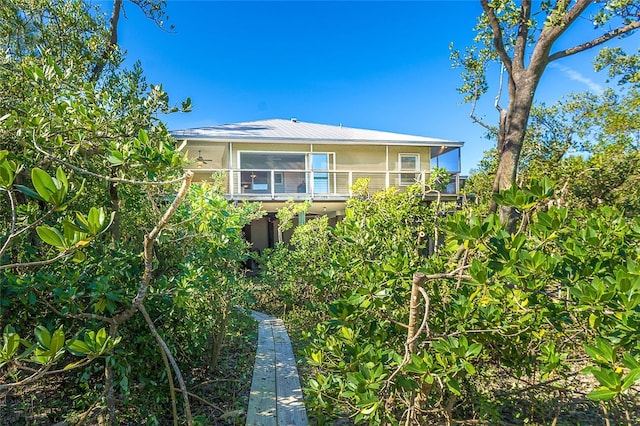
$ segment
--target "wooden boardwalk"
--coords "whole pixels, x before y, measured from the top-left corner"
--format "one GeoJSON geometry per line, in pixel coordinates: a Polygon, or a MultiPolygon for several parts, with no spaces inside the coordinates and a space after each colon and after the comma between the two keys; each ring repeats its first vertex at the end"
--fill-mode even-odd
{"type": "Polygon", "coordinates": [[[282,320],[258,312],[252,311],[253,317],[259,321],[258,343],[246,420],[246,426],[308,426],[308,421],[303,401],[303,396],[294,356],[290,341],[282,320]]]}

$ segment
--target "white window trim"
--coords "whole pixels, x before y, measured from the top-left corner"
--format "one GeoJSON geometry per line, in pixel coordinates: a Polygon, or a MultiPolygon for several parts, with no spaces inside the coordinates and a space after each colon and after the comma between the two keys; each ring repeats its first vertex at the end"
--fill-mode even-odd
{"type": "MultiPolygon", "coordinates": [[[[416,177],[420,171],[420,153],[399,153],[398,156],[398,168],[397,166],[399,172],[415,172],[416,177]],[[415,157],[416,161],[416,168],[411,170],[402,170],[402,161],[403,157],[415,157]]],[[[399,186],[408,186],[412,185],[416,182],[415,177],[411,183],[403,182],[403,177],[404,173],[398,173],[398,182],[399,186]]]]}

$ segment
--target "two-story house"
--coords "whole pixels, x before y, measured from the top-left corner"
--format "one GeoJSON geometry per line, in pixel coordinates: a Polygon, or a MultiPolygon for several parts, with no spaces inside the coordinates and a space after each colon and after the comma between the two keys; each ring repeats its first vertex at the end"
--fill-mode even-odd
{"type": "Polygon", "coordinates": [[[309,199],[312,203],[308,215],[326,215],[337,220],[343,214],[346,200],[352,195],[351,187],[358,178],[370,178],[369,191],[382,190],[393,186],[401,189],[417,182],[428,182],[430,170],[435,167],[445,168],[452,176],[443,196],[454,200],[460,189],[460,150],[464,142],[347,127],[303,122],[294,118],[290,120],[273,119],[194,128],[172,131],[174,138],[186,141],[186,148],[194,162],[195,181],[208,179],[213,173],[223,173],[225,182],[226,195],[231,202],[260,201],[269,215],[253,223],[245,232],[257,251],[272,245],[278,240],[276,212],[290,199],[300,201],[309,199]]]}

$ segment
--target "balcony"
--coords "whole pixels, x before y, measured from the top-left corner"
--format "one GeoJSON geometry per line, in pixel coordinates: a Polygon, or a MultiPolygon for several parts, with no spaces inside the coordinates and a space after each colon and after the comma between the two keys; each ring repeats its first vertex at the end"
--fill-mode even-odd
{"type": "MultiPolygon", "coordinates": [[[[361,178],[369,178],[369,192],[375,192],[395,187],[401,191],[415,183],[421,183],[425,190],[425,197],[435,198],[438,194],[428,192],[425,184],[429,179],[429,172],[389,171],[366,171],[269,169],[215,169],[195,168],[196,178],[206,179],[213,174],[221,175],[227,191],[226,196],[231,200],[284,201],[289,199],[300,200],[334,201],[344,201],[353,196],[351,188],[356,181],[361,178]]],[[[460,191],[461,178],[459,173],[451,173],[449,182],[440,194],[443,199],[455,199],[460,191]]]]}

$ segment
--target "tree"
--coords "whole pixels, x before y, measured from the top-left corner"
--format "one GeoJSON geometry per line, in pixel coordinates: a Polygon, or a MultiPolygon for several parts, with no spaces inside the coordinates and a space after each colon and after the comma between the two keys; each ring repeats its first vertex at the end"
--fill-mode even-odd
{"type": "MultiPolygon", "coordinates": [[[[480,0],[484,13],[479,19],[478,32],[474,46],[468,48],[464,55],[454,50],[452,57],[455,64],[464,68],[464,83],[460,90],[465,96],[466,101],[476,102],[488,90],[487,75],[490,63],[497,62],[501,65],[500,92],[502,88],[502,74],[506,73],[506,84],[508,99],[506,108],[501,107],[499,96],[494,104],[499,113],[498,126],[491,126],[475,119],[496,135],[497,145],[498,166],[493,185],[493,193],[510,188],[516,181],[519,162],[536,89],[547,66],[552,62],[593,48],[618,37],[631,34],[640,27],[640,5],[630,0],[601,2],[597,4],[591,0],[559,1],[554,2],[547,0],[536,4],[530,0],[515,1],[511,0],[480,0]],[[553,51],[554,45],[581,18],[586,18],[594,23],[596,33],[592,38],[569,48],[553,51]]],[[[501,219],[508,222],[512,231],[515,225],[514,210],[507,207],[500,207],[501,219]]],[[[491,211],[498,211],[498,205],[492,201],[491,211]]]]}
{"type": "MultiPolygon", "coordinates": [[[[178,372],[173,356],[147,314],[144,302],[158,279],[155,262],[156,240],[189,188],[190,175],[186,174],[176,202],[171,202],[185,158],[156,114],[173,110],[160,86],[147,85],[139,65],[130,70],[121,68],[122,56],[112,41],[102,13],[85,2],[32,0],[9,0],[0,9],[0,187],[0,295],[0,315],[4,343],[0,362],[3,392],[34,382],[38,378],[61,372],[55,365],[67,361],[67,370],[90,368],[83,373],[91,376],[101,371],[88,364],[103,361],[103,376],[96,377],[100,390],[85,384],[84,393],[104,400],[105,418],[115,424],[118,392],[128,395],[128,371],[136,360],[127,359],[123,346],[141,343],[130,338],[146,324],[162,348],[162,353],[178,372]],[[104,240],[103,232],[111,224],[116,245],[104,240]],[[109,219],[122,218],[122,227],[110,223],[109,219]],[[34,328],[36,343],[26,338],[34,328]],[[72,362],[72,356],[82,356],[81,362],[72,362]],[[116,206],[111,188],[117,188],[116,206]]],[[[187,390],[181,382],[189,424],[187,390]]],[[[143,2],[150,8],[158,2],[143,2]]]]}

